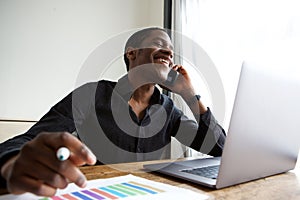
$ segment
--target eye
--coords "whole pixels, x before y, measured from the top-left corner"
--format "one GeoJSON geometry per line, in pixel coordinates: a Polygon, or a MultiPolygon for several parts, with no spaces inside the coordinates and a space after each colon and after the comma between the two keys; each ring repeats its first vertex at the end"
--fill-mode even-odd
{"type": "Polygon", "coordinates": [[[153,41],[153,45],[157,47],[161,47],[159,48],[163,47],[163,43],[158,41],[154,42],[153,41]]]}

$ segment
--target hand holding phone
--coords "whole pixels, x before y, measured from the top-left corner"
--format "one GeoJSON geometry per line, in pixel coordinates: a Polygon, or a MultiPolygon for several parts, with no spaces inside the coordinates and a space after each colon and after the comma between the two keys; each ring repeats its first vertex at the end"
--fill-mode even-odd
{"type": "Polygon", "coordinates": [[[172,68],[168,74],[167,79],[165,82],[166,85],[169,86],[173,86],[177,79],[179,75],[179,73],[173,69],[172,68]]]}

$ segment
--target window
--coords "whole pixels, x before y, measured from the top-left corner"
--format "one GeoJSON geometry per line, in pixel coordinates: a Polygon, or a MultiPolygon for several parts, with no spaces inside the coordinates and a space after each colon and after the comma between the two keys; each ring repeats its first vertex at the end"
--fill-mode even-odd
{"type": "MultiPolygon", "coordinates": [[[[201,47],[207,54],[214,64],[219,75],[224,89],[225,99],[225,108],[223,111],[213,100],[213,84],[208,82],[206,76],[202,70],[206,66],[190,66],[196,62],[197,55],[191,60],[182,59],[181,63],[191,71],[193,81],[198,84],[197,91],[202,96],[205,103],[211,107],[214,112],[216,117],[226,130],[228,129],[231,112],[242,62],[247,59],[258,56],[262,56],[273,53],[272,51],[282,51],[281,55],[286,57],[286,61],[295,60],[300,46],[300,14],[298,11],[298,0],[229,0],[225,1],[221,0],[181,0],[173,2],[174,6],[173,26],[175,30],[182,33],[183,37],[188,37],[201,47]]],[[[190,45],[181,44],[180,52],[185,59],[187,52],[192,51],[190,45]]],[[[223,102],[216,102],[219,104],[223,102]]]]}
{"type": "MultiPolygon", "coordinates": [[[[240,71],[243,61],[249,59],[261,56],[271,55],[281,55],[288,65],[293,66],[296,73],[299,77],[300,71],[300,66],[297,58],[300,51],[300,14],[298,11],[298,0],[187,0],[173,0],[173,19],[172,28],[182,34],[176,34],[174,38],[175,52],[181,55],[180,59],[175,60],[187,68],[191,75],[197,91],[202,97],[205,104],[211,107],[215,116],[227,132],[228,128],[240,71]],[[207,66],[201,64],[197,66],[199,57],[194,51],[198,44],[211,60],[217,72],[215,75],[216,79],[220,78],[222,87],[212,90],[215,86],[213,81],[208,81],[209,77],[202,70],[207,70],[207,66]],[[185,45],[183,39],[187,37],[194,41],[194,45],[185,45]],[[218,94],[214,97],[216,91],[222,93],[219,89],[223,87],[223,94],[218,94]],[[219,101],[213,100],[220,97],[219,101]],[[187,54],[194,54],[192,57],[187,54]]],[[[192,116],[181,99],[175,95],[175,100],[183,111],[186,111],[188,116],[192,116]]],[[[194,152],[189,154],[194,156],[194,152]]]]}

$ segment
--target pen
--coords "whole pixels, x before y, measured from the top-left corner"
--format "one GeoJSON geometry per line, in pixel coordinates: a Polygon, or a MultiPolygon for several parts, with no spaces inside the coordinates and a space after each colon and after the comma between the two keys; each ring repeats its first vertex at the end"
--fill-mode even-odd
{"type": "Polygon", "coordinates": [[[63,161],[67,160],[69,158],[70,154],[70,150],[68,148],[64,147],[60,147],[57,151],[56,154],[56,158],[57,156],[58,160],[63,161]]]}

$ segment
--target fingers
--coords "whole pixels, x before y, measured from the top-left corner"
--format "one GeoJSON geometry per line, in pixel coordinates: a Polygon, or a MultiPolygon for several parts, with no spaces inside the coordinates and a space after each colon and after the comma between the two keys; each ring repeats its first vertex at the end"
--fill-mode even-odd
{"type": "Polygon", "coordinates": [[[7,187],[10,192],[10,193],[17,194],[21,194],[27,192],[29,192],[35,194],[39,196],[54,196],[56,192],[56,188],[54,188],[40,181],[26,176],[21,176],[23,177],[19,177],[19,179],[13,179],[10,183],[9,181],[7,187]]]}
{"type": "Polygon", "coordinates": [[[184,76],[187,75],[187,72],[185,68],[181,65],[176,65],[174,66],[173,67],[174,71],[175,70],[184,76]]]}
{"type": "Polygon", "coordinates": [[[65,188],[69,182],[73,182],[80,187],[84,187],[87,182],[86,178],[78,168],[78,166],[86,164],[93,164],[97,161],[95,155],[83,144],[76,138],[69,133],[40,133],[37,137],[24,145],[19,153],[7,166],[5,171],[7,175],[5,177],[7,181],[8,189],[11,193],[18,194],[29,192],[42,196],[50,196],[55,194],[57,188],[65,188]],[[71,152],[70,159],[63,161],[58,160],[56,156],[56,151],[62,146],[67,147],[71,152]]]}
{"type": "MultiPolygon", "coordinates": [[[[5,169],[6,173],[4,173],[7,184],[7,189],[10,193],[15,194],[21,194],[26,192],[30,192],[42,196],[52,196],[56,193],[56,188],[63,188],[64,182],[63,178],[58,178],[62,180],[57,182],[58,187],[54,187],[47,184],[45,182],[42,178],[35,178],[34,174],[35,175],[39,175],[39,177],[45,177],[45,174],[49,174],[51,176],[48,169],[46,170],[36,163],[32,161],[30,155],[26,161],[22,158],[21,153],[8,161],[5,165],[5,169]]],[[[57,178],[55,178],[54,177],[53,182],[56,182],[57,178]]]]}
{"type": "Polygon", "coordinates": [[[86,145],[85,145],[71,134],[66,132],[61,132],[63,133],[46,133],[42,135],[40,139],[51,149],[55,152],[61,147],[63,146],[68,148],[71,152],[70,158],[69,159],[77,166],[88,164],[92,165],[96,163],[96,156],[90,151],[86,145]]]}
{"type": "Polygon", "coordinates": [[[179,66],[180,65],[175,65],[171,68],[176,71],[177,71],[177,70],[179,66]]]}
{"type": "Polygon", "coordinates": [[[86,178],[78,168],[74,166],[74,164],[69,160],[67,160],[59,163],[57,162],[51,165],[52,168],[61,175],[71,182],[75,183],[77,186],[81,187],[85,187],[87,183],[87,182],[86,178]]]}
{"type": "Polygon", "coordinates": [[[190,77],[187,70],[181,65],[175,65],[171,68],[174,70],[176,70],[179,74],[179,75],[174,85],[170,86],[169,87],[169,88],[171,91],[180,95],[183,97],[184,97],[184,95],[188,90],[190,93],[194,93],[194,88],[190,77]]]}
{"type": "MultiPolygon", "coordinates": [[[[43,151],[36,156],[38,161],[42,161],[41,164],[45,166],[69,180],[71,182],[73,182],[80,187],[84,187],[86,184],[86,178],[77,167],[78,166],[86,164],[95,164],[96,158],[94,154],[82,143],[75,137],[68,133],[45,133],[38,139],[46,143],[46,145],[42,147],[43,151]],[[56,156],[56,151],[62,146],[67,147],[71,152],[70,158],[65,161],[59,161],[56,156]],[[46,157],[48,159],[42,159],[46,157]]],[[[51,185],[52,181],[46,177],[47,183],[51,185]]]]}
{"type": "Polygon", "coordinates": [[[44,183],[54,188],[58,188],[62,189],[68,186],[68,180],[62,175],[53,170],[49,170],[48,167],[45,166],[39,163],[36,163],[35,166],[35,170],[31,170],[30,172],[25,172],[26,176],[29,177],[30,177],[36,180],[43,180],[44,183]]]}

